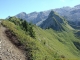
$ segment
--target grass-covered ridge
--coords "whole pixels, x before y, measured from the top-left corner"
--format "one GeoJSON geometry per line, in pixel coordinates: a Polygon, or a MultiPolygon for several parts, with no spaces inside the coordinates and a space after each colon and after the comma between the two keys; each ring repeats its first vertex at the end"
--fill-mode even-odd
{"type": "Polygon", "coordinates": [[[25,29],[24,24],[22,27],[22,22],[24,22],[24,21],[14,17],[11,18],[7,20],[3,21],[2,20],[2,24],[8,28],[8,29],[12,31],[12,33],[13,33],[18,37],[20,41],[26,48],[27,55],[28,59],[33,60],[64,60],[62,59],[67,60],[79,60],[80,58],[80,50],[76,47],[74,42],[80,42],[79,39],[77,39],[72,30],[73,29],[66,28],[65,27],[66,31],[63,31],[59,32],[61,31],[56,31],[52,29],[45,29],[45,30],[38,27],[34,25],[30,24],[25,21],[28,25],[27,25],[25,29]],[[31,36],[30,31],[32,29],[31,33],[32,32],[34,36],[35,37],[31,36]],[[31,26],[31,29],[30,28],[31,26]]]}

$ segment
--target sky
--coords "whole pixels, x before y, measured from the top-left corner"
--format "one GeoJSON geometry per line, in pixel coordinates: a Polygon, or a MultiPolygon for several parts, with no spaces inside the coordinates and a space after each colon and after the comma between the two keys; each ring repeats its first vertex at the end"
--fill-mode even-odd
{"type": "Polygon", "coordinates": [[[9,16],[13,16],[17,14],[22,12],[26,12],[27,14],[35,11],[38,12],[52,9],[60,8],[68,6],[73,7],[76,5],[80,4],[80,0],[0,0],[0,19],[5,18],[9,16]]]}

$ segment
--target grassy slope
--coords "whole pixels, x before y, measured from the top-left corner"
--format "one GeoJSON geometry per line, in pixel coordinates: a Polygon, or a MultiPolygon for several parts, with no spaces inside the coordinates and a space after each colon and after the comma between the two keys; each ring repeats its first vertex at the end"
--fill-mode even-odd
{"type": "Polygon", "coordinates": [[[80,41],[74,36],[73,31],[72,31],[68,29],[66,31],[58,32],[51,29],[48,29],[44,30],[38,27],[34,26],[34,28],[33,28],[35,32],[36,36],[36,39],[31,38],[28,34],[27,36],[24,31],[19,28],[21,27],[17,26],[11,22],[7,21],[3,21],[3,24],[7,26],[7,27],[15,33],[13,34],[17,34],[16,35],[20,40],[22,43],[23,44],[27,47],[25,48],[32,50],[27,52],[29,52],[29,56],[31,57],[32,55],[32,59],[35,60],[53,60],[53,59],[57,60],[58,57],[60,59],[65,58],[66,60],[70,59],[68,60],[76,60],[80,59],[79,56],[80,58],[79,50],[74,46],[73,42],[76,41],[80,41]]]}
{"type": "Polygon", "coordinates": [[[72,31],[69,31],[65,32],[67,31],[59,32],[54,31],[51,29],[47,30],[49,29],[45,30],[43,30],[40,28],[37,27],[33,29],[36,31],[36,36],[38,37],[36,37],[38,41],[42,42],[41,43],[44,47],[46,51],[50,53],[50,55],[54,56],[55,52],[56,53],[60,55],[63,55],[67,58],[72,59],[79,58],[80,55],[77,54],[80,54],[76,51],[78,51],[75,46],[74,47],[73,41],[79,41],[75,36],[74,38],[74,33],[73,35],[72,31]],[[45,41],[45,45],[44,43],[45,41]],[[47,49],[46,50],[46,48],[47,48],[47,49]]]}

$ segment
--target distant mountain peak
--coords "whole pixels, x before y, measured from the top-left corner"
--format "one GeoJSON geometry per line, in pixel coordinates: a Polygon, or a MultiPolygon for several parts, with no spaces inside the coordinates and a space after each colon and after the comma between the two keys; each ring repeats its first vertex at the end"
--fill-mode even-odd
{"type": "Polygon", "coordinates": [[[36,13],[37,14],[36,10],[35,12],[29,13],[31,14],[35,14],[36,13]]]}
{"type": "Polygon", "coordinates": [[[73,7],[77,8],[80,8],[80,4],[73,7]]]}
{"type": "Polygon", "coordinates": [[[61,23],[63,23],[63,19],[55,12],[52,10],[49,15],[48,18],[52,18],[52,17],[61,23]]]}
{"type": "Polygon", "coordinates": [[[55,13],[52,9],[51,12],[50,11],[49,17],[53,17],[55,14],[55,13]]]}
{"type": "Polygon", "coordinates": [[[64,22],[62,18],[60,16],[56,15],[57,14],[53,11],[51,11],[48,17],[41,25],[41,27],[45,29],[48,28],[52,28],[54,30],[59,31],[64,30],[63,26],[61,25],[65,23],[64,22]]]}
{"type": "Polygon", "coordinates": [[[23,16],[28,15],[24,12],[20,12],[22,13],[18,13],[23,15],[25,15],[23,16]]]}

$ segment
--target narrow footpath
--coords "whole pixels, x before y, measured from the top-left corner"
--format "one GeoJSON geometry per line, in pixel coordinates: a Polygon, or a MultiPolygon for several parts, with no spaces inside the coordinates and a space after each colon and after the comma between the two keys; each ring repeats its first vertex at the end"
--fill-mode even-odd
{"type": "Polygon", "coordinates": [[[0,25],[0,60],[26,60],[25,55],[25,53],[21,50],[19,49],[13,44],[11,42],[8,38],[5,33],[6,28],[0,25]]]}

